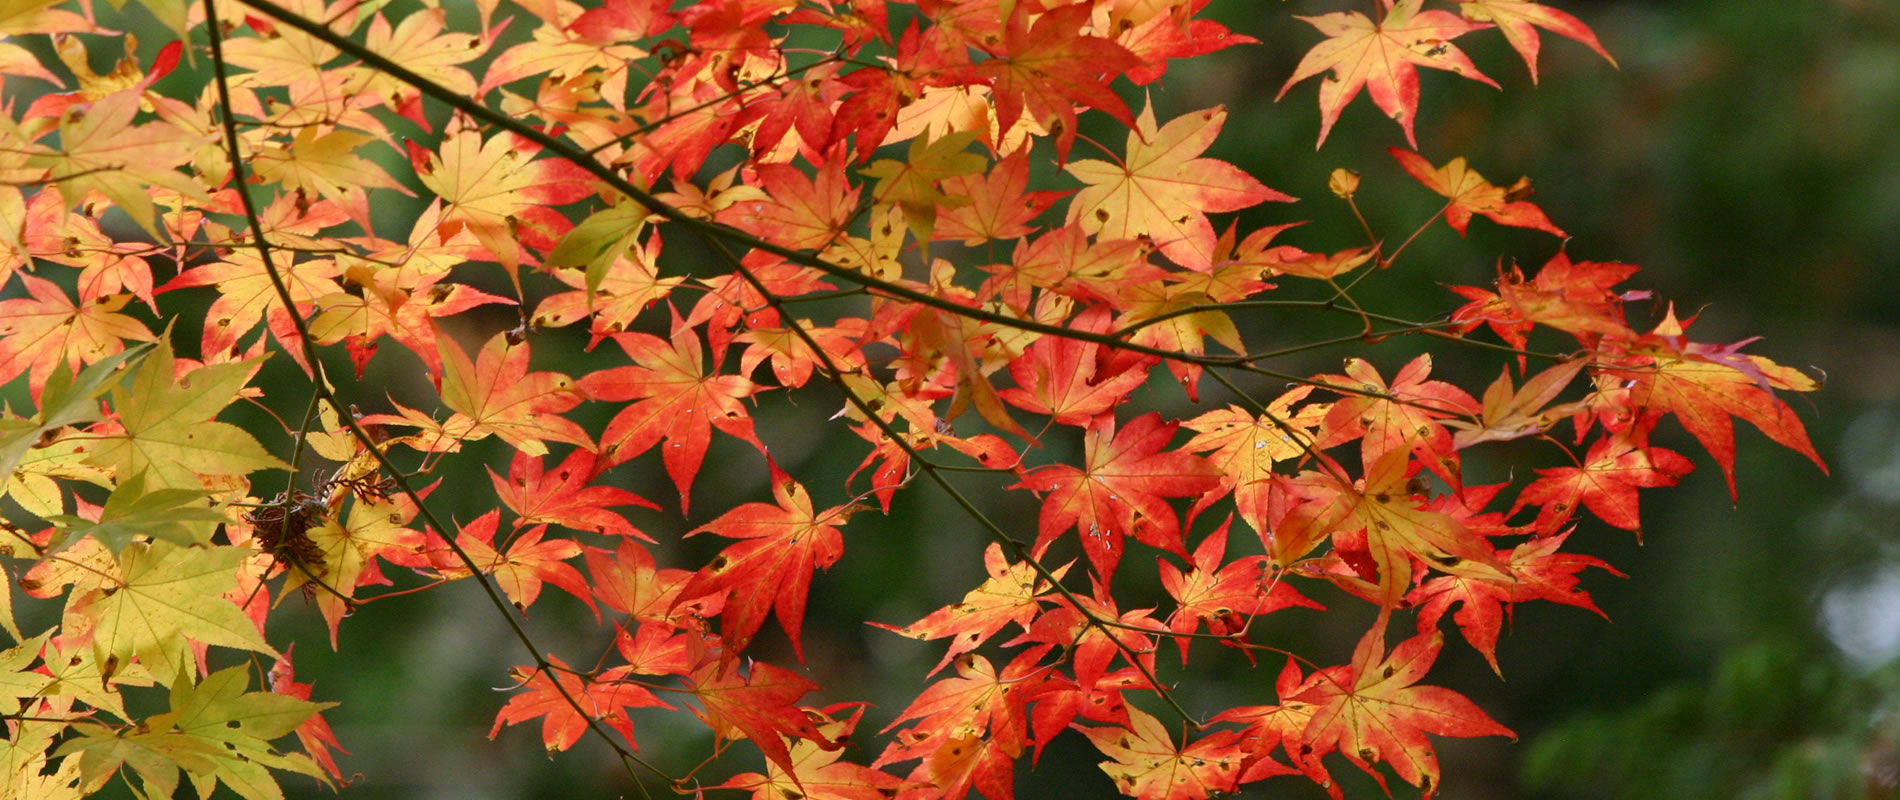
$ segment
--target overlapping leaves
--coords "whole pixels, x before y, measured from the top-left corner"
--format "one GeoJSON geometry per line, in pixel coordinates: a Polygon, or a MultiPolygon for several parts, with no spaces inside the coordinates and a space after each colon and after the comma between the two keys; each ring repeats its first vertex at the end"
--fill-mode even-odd
{"type": "MultiPolygon", "coordinates": [[[[213,21],[172,0],[148,5],[226,80],[205,94],[158,88],[187,43],[95,73],[88,48],[114,36],[86,8],[31,2],[0,15],[0,32],[49,40],[57,65],[5,42],[0,71],[38,87],[0,130],[0,379],[26,378],[25,402],[0,416],[5,492],[28,514],[2,532],[30,597],[65,601],[61,624],[0,655],[12,726],[3,778],[8,796],[78,796],[123,773],[150,795],[170,796],[179,779],[276,798],[274,770],[341,778],[312,687],[284,677],[253,693],[241,669],[208,670],[225,649],[277,656],[275,611],[308,594],[340,648],[355,608],[458,581],[479,581],[530,651],[489,735],[534,722],[549,753],[594,735],[640,766],[635,715],[689,708],[719,743],[749,742],[765,769],[692,785],[772,797],[1011,797],[1017,762],[1072,729],[1098,747],[1116,789],[1141,798],[1203,798],[1287,773],[1330,787],[1329,758],[1435,790],[1440,778],[1428,736],[1510,735],[1459,693],[1421,683],[1441,648],[1443,615],[1493,664],[1502,621],[1516,604],[1541,600],[1595,609],[1578,576],[1604,563],[1569,550],[1585,515],[1639,531],[1641,490],[1675,484],[1692,462],[1650,440],[1672,418],[1732,477],[1735,418],[1820,464],[1784,393],[1818,388],[1809,377],[1732,344],[1695,343],[1672,311],[1639,334],[1633,266],[1554,255],[1530,276],[1509,265],[1443,322],[1404,324],[1360,308],[1350,289],[1404,251],[1378,239],[1310,251],[1278,238],[1292,223],[1241,232],[1216,216],[1290,198],[1210,152],[1227,118],[1223,107],[1132,113],[1123,86],[1159,80],[1169,63],[1253,40],[1197,15],[1205,1],[920,0],[916,3],[617,0],[596,5],[480,2],[471,16],[313,1],[219,3],[213,21]],[[932,552],[969,549],[984,530],[986,578],[957,601],[889,630],[944,645],[937,677],[894,720],[872,764],[842,749],[865,709],[808,708],[820,676],[769,663],[781,639],[803,661],[806,610],[824,599],[822,571],[885,534],[934,538],[932,552]],[[1376,621],[1344,665],[1286,664],[1274,706],[1240,698],[1202,725],[1177,704],[1160,645],[1172,640],[1185,668],[1229,648],[1257,660],[1257,617],[1317,606],[1301,592],[1325,582],[1372,603],[1376,621]],[[1302,320],[1262,308],[1351,316],[1366,344],[1397,334],[1500,338],[1505,371],[1480,397],[1433,375],[1435,357],[1350,356],[1336,372],[1289,377],[1270,365],[1302,320]],[[920,480],[959,493],[951,469],[980,472],[1030,511],[900,532],[870,532],[863,497],[895,512],[920,480]],[[689,515],[696,485],[763,479],[767,495],[682,523],[625,487],[640,472],[665,472],[689,515]],[[562,594],[595,611],[594,652],[546,653],[518,617],[562,594]],[[1553,456],[1514,487],[1465,483],[1466,450],[1537,438],[1553,456]],[[797,463],[814,449],[851,449],[870,485],[806,485],[797,463]],[[1152,410],[1171,374],[1196,401],[1209,372],[1222,383],[1216,408],[1175,420],[1152,410]],[[419,490],[410,479],[500,449],[489,479],[419,490]],[[170,689],[171,710],[133,720],[118,696],[157,683],[170,689]],[[680,538],[704,532],[726,539],[704,562],[675,566],[680,538]],[[1085,113],[1130,130],[1118,151],[1081,135],[1085,113]],[[474,495],[483,512],[445,520],[429,491],[474,495]],[[239,428],[239,405],[270,409],[281,430],[239,428]],[[1164,597],[1127,593],[1153,557],[1164,597]],[[758,410],[782,397],[802,421],[785,430],[758,410]],[[1151,710],[1164,707],[1204,729],[1183,738],[1151,710]],[[1385,635],[1407,613],[1420,631],[1388,650],[1385,635]],[[420,214],[390,213],[405,194],[426,199],[420,214]],[[290,472],[275,497],[252,478],[290,472]],[[269,744],[295,733],[309,756],[269,744]],[[823,434],[828,417],[865,440],[823,434]],[[1259,377],[1295,385],[1265,397],[1259,377]]],[[[1463,159],[1416,153],[1422,66],[1494,85],[1453,41],[1494,27],[1536,73],[1540,28],[1609,54],[1576,17],[1532,1],[1390,1],[1303,18],[1323,34],[1280,92],[1319,75],[1320,143],[1361,90],[1404,131],[1398,166],[1446,201],[1440,214],[1461,235],[1472,217],[1564,235],[1518,183],[1494,186],[1463,159]]],[[[1351,176],[1333,190],[1352,202],[1376,193],[1351,176]]],[[[6,591],[0,628],[20,639],[6,591]]]]}

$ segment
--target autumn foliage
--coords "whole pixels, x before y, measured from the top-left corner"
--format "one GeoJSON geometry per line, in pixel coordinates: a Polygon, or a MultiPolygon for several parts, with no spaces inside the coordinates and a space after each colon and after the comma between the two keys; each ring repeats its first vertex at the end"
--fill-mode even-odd
{"type": "Polygon", "coordinates": [[[1014,776],[1059,735],[1091,742],[1115,788],[1133,797],[1197,800],[1280,775],[1342,793],[1330,772],[1345,764],[1434,793],[1441,777],[1431,738],[1514,735],[1463,695],[1428,681],[1449,629],[1489,660],[1514,606],[1538,600],[1596,609],[1579,582],[1610,565],[1572,549],[1597,523],[1641,532],[1640,491],[1677,484],[1693,461],[1650,440],[1660,428],[1686,430],[1734,485],[1735,419],[1821,465],[1784,393],[1814,390],[1814,380],[1733,343],[1697,342],[1688,320],[1638,287],[1635,265],[1574,259],[1525,179],[1503,186],[1416,138],[1423,67],[1496,86],[1459,44],[1501,34],[1535,78],[1544,32],[1610,55],[1583,21],[1527,0],[1359,2],[1302,21],[1304,55],[1279,94],[1318,106],[1318,144],[1362,93],[1404,133],[1387,157],[1419,183],[1376,188],[1445,199],[1417,231],[1363,224],[1360,176],[1336,170],[1328,197],[1302,202],[1208,152],[1228,120],[1222,106],[1170,113],[1145,93],[1178,61],[1257,42],[1198,15],[1207,0],[477,0],[472,7],[286,0],[133,3],[144,41],[105,26],[91,4],[20,0],[0,14],[8,123],[0,131],[0,378],[14,389],[0,426],[8,578],[0,619],[14,646],[0,652],[0,796],[80,797],[121,779],[149,798],[224,787],[251,800],[280,797],[283,772],[337,785],[352,773],[323,715],[326,675],[293,674],[291,648],[347,647],[351,611],[460,581],[477,582],[522,644],[488,735],[564,751],[593,736],[627,763],[627,790],[770,798],[1012,798],[1014,776]],[[856,730],[867,708],[801,667],[814,574],[893,536],[961,536],[989,578],[920,619],[865,622],[942,649],[885,731],[856,730]],[[1492,222],[1551,234],[1531,268],[1502,253],[1493,283],[1450,288],[1402,253],[1440,218],[1459,234],[1492,222]],[[792,394],[792,412],[861,464],[845,484],[808,482],[754,416],[765,393],[792,394]],[[1296,653],[1252,630],[1261,617],[1357,607],[1372,621],[1351,653],[1296,653]],[[641,757],[642,718],[689,713],[710,729],[721,769],[641,757]],[[434,510],[434,478],[491,436],[513,453],[470,484],[486,513],[460,520],[434,510]],[[1186,707],[1169,689],[1197,663],[1244,657],[1259,679],[1221,708],[1186,707]],[[527,615],[553,589],[592,608],[592,648],[550,653],[527,615]],[[1360,281],[1402,281],[1443,297],[1448,316],[1416,322],[1361,306],[1360,281]],[[754,500],[712,510],[693,500],[715,438],[744,443],[720,478],[755,480],[754,500]],[[968,515],[954,527],[865,533],[910,492],[939,494],[968,515]],[[1483,366],[1489,385],[1462,387],[1436,376],[1434,355],[1394,358],[1374,345],[1398,337],[1483,366]],[[1367,235],[1347,246],[1301,239],[1298,218],[1357,217],[1367,235]],[[1286,375],[1275,361],[1317,346],[1357,346],[1334,372],[1286,375]],[[996,519],[963,494],[980,483],[1034,499],[1036,514],[996,519]],[[328,622],[329,641],[293,643],[271,622],[310,605],[328,622]],[[392,365],[425,377],[433,396],[396,393],[355,378],[392,365]],[[1522,465],[1506,483],[1466,481],[1473,452],[1522,465]],[[61,611],[39,631],[16,623],[16,591],[61,611]],[[1283,335],[1328,318],[1354,333],[1286,348],[1283,335]],[[1129,401],[1163,393],[1202,404],[1178,419],[1129,401]],[[637,496],[627,476],[664,471],[677,496],[637,496]],[[278,427],[233,425],[236,406],[275,409],[278,427]],[[680,537],[717,544],[709,560],[675,564],[680,537]],[[634,508],[664,509],[675,525],[636,527],[634,508]],[[782,634],[791,657],[774,664],[755,644],[782,634]],[[1232,213],[1249,209],[1279,224],[1239,228],[1232,213]]]}

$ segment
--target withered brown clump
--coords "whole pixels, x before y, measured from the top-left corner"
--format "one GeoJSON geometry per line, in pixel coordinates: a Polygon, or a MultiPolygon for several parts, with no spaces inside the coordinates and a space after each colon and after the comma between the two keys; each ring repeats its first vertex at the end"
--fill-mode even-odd
{"type": "Polygon", "coordinates": [[[289,559],[308,568],[319,568],[323,562],[323,554],[319,547],[308,535],[309,528],[323,520],[325,507],[321,499],[299,492],[294,492],[288,505],[280,492],[270,505],[246,513],[243,519],[253,525],[257,539],[267,551],[289,559]]]}

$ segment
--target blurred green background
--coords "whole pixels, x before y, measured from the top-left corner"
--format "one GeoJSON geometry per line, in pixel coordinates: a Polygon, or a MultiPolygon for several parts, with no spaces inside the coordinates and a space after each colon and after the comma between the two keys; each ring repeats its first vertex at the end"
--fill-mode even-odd
{"type": "MultiPolygon", "coordinates": [[[[1888,798],[1900,792],[1900,280],[1900,71],[1900,5],[1888,0],[1708,0],[1682,3],[1562,2],[1595,28],[1620,70],[1577,43],[1545,34],[1539,87],[1495,32],[1458,41],[1504,92],[1437,72],[1424,75],[1418,148],[1435,164],[1462,154],[1495,183],[1534,177],[1538,203],[1572,235],[1573,258],[1643,264],[1631,285],[1677,301],[1699,342],[1764,336],[1750,351],[1828,375],[1824,390],[1793,400],[1833,473],[1827,477],[1750,429],[1740,432],[1739,507],[1702,449],[1670,422],[1657,440],[1696,459],[1699,469],[1678,488],[1644,495],[1645,541],[1590,521],[1570,541],[1628,574],[1626,581],[1592,570],[1584,582],[1610,621],[1567,606],[1526,605],[1499,643],[1502,681],[1453,633],[1430,681],[1469,694],[1521,739],[1439,740],[1447,798],[1888,798]]],[[[550,761],[530,725],[483,740],[506,687],[505,668],[526,660],[471,585],[367,606],[343,627],[340,652],[329,651],[315,611],[288,597],[272,639],[296,637],[299,678],[313,682],[345,747],[351,798],[635,797],[605,749],[591,740],[550,761]]],[[[1364,244],[1348,211],[1325,191],[1326,173],[1341,165],[1363,173],[1366,214],[1383,236],[1400,239],[1439,205],[1384,154],[1404,137],[1362,97],[1352,103],[1316,157],[1315,81],[1268,102],[1318,33],[1289,15],[1336,10],[1336,3],[1214,0],[1208,14],[1264,41],[1178,65],[1150,92],[1160,118],[1223,103],[1232,115],[1213,152],[1305,202],[1249,212],[1242,226],[1312,218],[1291,240],[1315,250],[1364,244]]],[[[942,646],[903,639],[858,621],[910,622],[978,584],[984,537],[931,488],[902,493],[888,520],[868,514],[848,528],[846,558],[816,579],[804,637],[810,675],[831,689],[811,700],[872,699],[861,742],[919,691],[942,646]]],[[[1438,225],[1356,295],[1369,307],[1426,319],[1459,302],[1435,283],[1488,284],[1500,253],[1534,269],[1558,248],[1551,236],[1474,221],[1467,240],[1438,225]]],[[[661,563],[700,563],[720,542],[676,537],[734,503],[762,499],[763,462],[747,447],[717,436],[695,493],[695,517],[637,512],[635,522],[662,540],[661,563]]],[[[1337,613],[1286,612],[1264,620],[1255,637],[1325,661],[1342,662],[1370,617],[1359,602],[1314,589],[1337,613]]],[[[1228,653],[1198,650],[1195,671],[1180,672],[1169,648],[1162,663],[1192,711],[1270,701],[1274,663],[1254,672],[1228,653]]],[[[861,451],[857,439],[806,423],[779,430],[773,454],[829,504],[861,451]]],[[[1018,777],[1022,798],[1111,796],[1087,742],[1066,735],[1018,777]]],[[[635,712],[642,755],[679,774],[709,750],[705,729],[679,715],[635,712]]],[[[586,609],[551,591],[530,620],[540,644],[572,661],[600,651],[586,609]]],[[[1289,317],[1242,328],[1253,347],[1291,344],[1331,333],[1339,321],[1289,317]]],[[[485,474],[445,474],[438,511],[466,521],[484,510],[485,474]]],[[[361,394],[428,392],[414,366],[384,357],[356,389],[361,394]]],[[[838,406],[822,389],[817,400],[762,396],[760,414],[812,422],[838,406]]],[[[1030,499],[969,483],[1002,521],[1033,526],[1030,499]]],[[[1496,374],[1496,361],[1440,357],[1440,372],[1476,388],[1496,374]]],[[[1297,778],[1249,786],[1246,797],[1320,798],[1325,792],[1297,778]]],[[[1334,370],[1351,349],[1303,354],[1273,365],[1294,374],[1334,370]]],[[[675,493],[654,468],[648,476],[616,471],[631,489],[676,509],[675,493]]],[[[1199,413],[1174,390],[1153,385],[1134,401],[1181,414],[1199,413]]],[[[1378,789],[1339,758],[1328,761],[1351,797],[1379,797],[1378,789]]],[[[1401,340],[1365,353],[1389,373],[1421,345],[1401,340]]],[[[761,764],[742,749],[704,773],[708,783],[761,764]]],[[[768,624],[759,655],[790,665],[782,636],[768,624]]],[[[292,797],[327,796],[304,779],[287,780],[292,797]]],[[[491,441],[476,449],[500,469],[509,453],[491,441]]],[[[1648,326],[1662,309],[1632,307],[1632,324],[1648,326]]],[[[1088,129],[1113,148],[1125,136],[1106,126],[1088,129]]],[[[1226,402],[1209,382],[1199,409],[1226,402]]],[[[691,260],[690,247],[668,240],[673,259],[691,260]]],[[[487,333],[511,323],[470,316],[487,333]]]]}

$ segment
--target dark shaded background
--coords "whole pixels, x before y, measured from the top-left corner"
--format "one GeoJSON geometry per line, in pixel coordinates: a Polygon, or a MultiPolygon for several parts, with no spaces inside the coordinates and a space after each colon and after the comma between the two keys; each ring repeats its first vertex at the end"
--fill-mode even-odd
{"type": "MultiPolygon", "coordinates": [[[[1676,300],[1702,342],[1762,336],[1751,351],[1828,374],[1825,390],[1794,401],[1833,472],[1831,479],[1750,429],[1740,432],[1739,508],[1701,447],[1670,425],[1658,441],[1697,459],[1700,468],[1677,489],[1645,495],[1646,540],[1590,522],[1571,541],[1629,574],[1625,581],[1594,570],[1585,581],[1610,622],[1574,608],[1529,604],[1499,643],[1503,682],[1454,633],[1430,681],[1466,692],[1522,738],[1441,741],[1448,798],[1844,798],[1893,796],[1900,751],[1900,328],[1900,7],[1888,0],[1712,0],[1684,3],[1570,2],[1621,63],[1615,70],[1581,45],[1546,35],[1539,87],[1494,32],[1458,41],[1504,92],[1442,74],[1425,75],[1419,149],[1435,163],[1463,153],[1497,184],[1532,175],[1541,207],[1573,234],[1572,257],[1643,264],[1632,285],[1676,300]]],[[[481,740],[504,696],[506,666],[526,659],[468,584],[366,607],[343,628],[341,654],[327,650],[314,610],[289,613],[272,638],[298,637],[299,675],[341,706],[327,715],[348,748],[344,768],[367,776],[344,792],[353,798],[635,797],[604,748],[591,740],[550,761],[527,726],[481,740]]],[[[1161,118],[1220,103],[1231,111],[1226,133],[1213,151],[1306,202],[1250,213],[1242,225],[1313,219],[1293,240],[1314,250],[1363,245],[1348,212],[1325,191],[1325,173],[1339,165],[1363,172],[1367,213],[1381,232],[1399,239],[1438,205],[1383,153],[1404,139],[1363,97],[1353,102],[1316,158],[1315,81],[1268,102],[1318,33],[1288,15],[1335,10],[1332,4],[1215,0],[1208,13],[1266,42],[1180,65],[1151,93],[1161,118]]],[[[847,557],[815,581],[804,641],[811,675],[833,691],[817,700],[869,697],[865,734],[901,711],[941,649],[860,625],[861,619],[904,624],[976,586],[984,537],[931,488],[903,494],[888,521],[871,515],[847,528],[847,557]]],[[[1394,272],[1367,282],[1357,294],[1366,305],[1424,319],[1456,305],[1434,282],[1486,284],[1501,253],[1533,268],[1556,251],[1555,239],[1478,220],[1464,241],[1440,225],[1419,240],[1394,272]]],[[[775,456],[831,504],[861,444],[810,420],[830,414],[836,399],[765,397],[759,414],[805,420],[773,439],[775,456]]],[[[698,486],[694,518],[642,513],[635,521],[666,542],[733,503],[759,499],[765,467],[747,447],[719,437],[698,486]]],[[[1258,638],[1328,661],[1343,662],[1370,615],[1357,603],[1315,590],[1337,613],[1288,612],[1263,621],[1258,638]]],[[[1270,702],[1272,672],[1205,650],[1178,690],[1191,710],[1270,702]]],[[[1022,798],[1111,796],[1093,750],[1078,736],[1065,736],[1020,781],[1022,798]]],[[[705,730],[679,715],[636,713],[642,754],[678,774],[709,750],[705,730]]],[[[598,651],[586,610],[551,591],[531,619],[540,644],[572,660],[598,651]]],[[[440,510],[466,520],[483,510],[487,477],[479,473],[445,475],[440,510]]],[[[1330,335],[1326,320],[1265,318],[1244,330],[1254,346],[1330,335]]],[[[415,367],[382,361],[357,390],[416,391],[415,367]]],[[[971,484],[1007,523],[1033,525],[1032,502],[971,484]]],[[[1245,797],[1319,798],[1324,792],[1296,778],[1251,786],[1245,797]]],[[[1496,362],[1441,359],[1441,370],[1474,387],[1496,375],[1496,362]]],[[[1346,350],[1306,354],[1274,365],[1296,374],[1334,369],[1346,350]]],[[[658,472],[622,476],[628,486],[673,508],[675,495],[658,472]]],[[[698,563],[719,545],[707,537],[669,546],[661,562],[698,563]]],[[[1177,391],[1154,385],[1133,402],[1194,414],[1177,391]]],[[[1389,372],[1420,346],[1400,340],[1368,354],[1389,372]]],[[[1380,796],[1346,762],[1331,760],[1350,797],[1380,796]]],[[[711,781],[761,764],[742,749],[704,774],[711,781]]],[[[771,624],[756,647],[779,664],[792,659],[771,624]]],[[[500,466],[508,454],[492,441],[475,449],[500,466]]],[[[328,795],[293,777],[292,796],[328,795]]],[[[1632,323],[1653,323],[1661,308],[1637,308],[1632,323]]],[[[1125,133],[1091,128],[1114,148],[1125,133]]],[[[1225,402],[1210,385],[1201,407],[1225,402]]]]}

